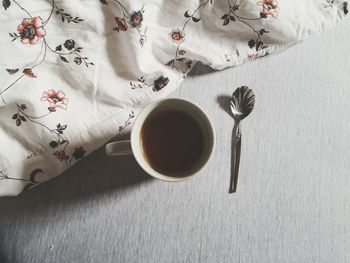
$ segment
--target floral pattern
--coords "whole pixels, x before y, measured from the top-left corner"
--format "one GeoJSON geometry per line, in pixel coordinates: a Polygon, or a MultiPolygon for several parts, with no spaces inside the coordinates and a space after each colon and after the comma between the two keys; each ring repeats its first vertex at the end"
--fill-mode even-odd
{"type": "MultiPolygon", "coordinates": [[[[239,22],[246,26],[253,31],[255,37],[250,39],[247,44],[250,49],[255,49],[255,53],[250,53],[248,59],[252,60],[257,57],[266,55],[267,52],[262,53],[262,51],[268,47],[262,40],[263,35],[269,33],[269,31],[263,28],[257,29],[252,25],[251,21],[255,21],[266,18],[270,16],[277,18],[279,10],[278,2],[275,0],[261,0],[257,1],[257,5],[263,7],[258,17],[247,18],[240,16],[238,12],[241,7],[237,4],[231,4],[230,0],[228,2],[228,12],[221,16],[223,22],[223,26],[227,26],[231,22],[239,22]]],[[[201,17],[197,16],[197,13],[200,9],[205,7],[210,1],[205,1],[199,5],[197,9],[192,12],[185,10],[184,14],[186,21],[181,30],[177,28],[170,31],[169,36],[172,42],[177,44],[175,55],[175,58],[167,62],[166,65],[171,67],[185,74],[192,68],[192,60],[185,57],[186,50],[180,48],[181,44],[185,41],[185,30],[190,21],[197,23],[201,20],[201,17]]],[[[230,61],[226,54],[225,55],[226,61],[230,61]]]]}
{"type": "Polygon", "coordinates": [[[83,158],[85,155],[86,151],[83,146],[81,146],[77,148],[76,147],[72,155],[76,160],[83,158]]]}
{"type": "Polygon", "coordinates": [[[23,74],[28,77],[33,78],[37,78],[37,76],[33,73],[32,69],[28,68],[26,68],[23,70],[23,74]]]}
{"type": "Polygon", "coordinates": [[[114,29],[116,30],[127,31],[128,27],[128,26],[124,18],[116,17],[115,16],[115,21],[117,25],[118,26],[114,29]]]}
{"type": "Polygon", "coordinates": [[[142,8],[142,10],[134,11],[132,11],[131,15],[130,13],[130,17],[129,19],[131,27],[136,28],[136,27],[140,28],[141,26],[141,24],[143,20],[143,12],[144,12],[142,8]]]}
{"type": "Polygon", "coordinates": [[[124,123],[124,125],[119,126],[118,130],[119,130],[120,133],[122,131],[131,124],[131,120],[135,117],[135,115],[134,111],[131,111],[129,114],[127,119],[124,123]]]}
{"type": "Polygon", "coordinates": [[[32,18],[26,18],[18,25],[17,30],[20,36],[21,42],[25,44],[34,44],[41,38],[46,35],[46,31],[43,27],[43,21],[41,17],[36,17],[32,18]]]}
{"type": "Polygon", "coordinates": [[[140,10],[136,10],[128,11],[125,5],[119,1],[117,0],[100,0],[101,4],[108,5],[108,1],[109,2],[120,10],[122,14],[122,17],[116,17],[114,18],[116,25],[113,29],[114,30],[118,32],[123,31],[127,31],[129,27],[128,28],[128,24],[131,28],[135,29],[139,36],[139,43],[141,47],[143,46],[146,41],[147,37],[146,32],[147,32],[147,28],[146,26],[143,30],[142,27],[142,23],[144,19],[144,14],[145,10],[143,5],[140,10]]]}
{"type": "Polygon", "coordinates": [[[198,6],[195,10],[191,12],[187,9],[184,13],[184,17],[186,18],[181,30],[177,28],[170,31],[169,36],[171,41],[177,44],[175,53],[175,57],[166,63],[166,65],[184,74],[188,73],[191,69],[193,65],[192,60],[185,57],[186,50],[180,48],[182,43],[185,41],[185,33],[186,29],[190,22],[198,23],[202,19],[198,14],[199,10],[203,8],[209,4],[207,3],[213,4],[212,0],[206,0],[198,6]]]}
{"type": "Polygon", "coordinates": [[[173,29],[169,34],[170,39],[174,42],[176,43],[180,43],[184,41],[185,37],[184,31],[183,33],[180,29],[173,29]]]}
{"type": "MultiPolygon", "coordinates": [[[[276,19],[279,9],[277,0],[259,0],[257,3],[258,6],[262,6],[263,10],[261,11],[259,16],[255,17],[243,17],[239,14],[240,6],[236,4],[232,4],[228,0],[228,12],[224,14],[221,18],[223,21],[223,26],[227,26],[231,23],[237,22],[241,23],[251,30],[254,36],[249,40],[247,44],[249,48],[255,50],[255,52],[250,52],[248,56],[248,60],[253,60],[260,56],[264,56],[268,54],[265,50],[269,47],[263,41],[263,35],[271,33],[269,31],[263,28],[257,29],[252,23],[252,21],[256,21],[268,18],[268,15],[270,15],[276,19]]],[[[227,55],[226,60],[228,61],[227,55]]]]}
{"type": "MultiPolygon", "coordinates": [[[[36,131],[31,136],[36,136],[42,148],[29,148],[22,151],[20,158],[31,164],[35,164],[21,178],[7,167],[0,167],[0,180],[25,181],[26,189],[54,175],[46,163],[41,163],[37,166],[34,160],[45,154],[50,165],[53,161],[60,172],[65,167],[69,167],[89,153],[89,145],[74,142],[71,134],[75,134],[80,129],[80,125],[74,123],[72,115],[85,115],[82,121],[89,128],[99,126],[95,121],[96,115],[90,110],[91,104],[84,105],[82,111],[75,110],[80,101],[75,101],[77,87],[69,87],[71,79],[65,83],[66,74],[58,84],[48,77],[45,65],[50,63],[58,68],[73,69],[69,73],[79,87],[80,82],[88,87],[100,89],[105,88],[99,95],[112,97],[119,92],[108,93],[107,87],[95,86],[98,73],[104,71],[114,73],[105,61],[99,57],[99,67],[95,67],[94,60],[89,58],[89,53],[96,54],[94,48],[100,48],[101,41],[95,37],[76,37],[85,25],[94,27],[95,16],[81,8],[86,4],[72,5],[68,11],[69,2],[62,9],[58,0],[47,1],[48,11],[40,8],[40,15],[34,12],[36,5],[31,5],[30,1],[18,0],[3,0],[1,12],[11,9],[11,14],[17,14],[11,23],[5,20],[9,38],[2,38],[21,52],[26,52],[26,61],[12,60],[9,56],[5,62],[7,67],[2,69],[7,76],[0,88],[0,106],[5,108],[7,123],[15,134],[25,137],[27,132],[36,131]],[[86,15],[88,19],[77,16],[77,12],[86,15]],[[55,30],[55,24],[60,24],[61,30],[55,30]],[[89,113],[93,120],[88,124],[89,113]],[[87,49],[86,42],[90,42],[90,49],[87,49]]],[[[125,69],[115,67],[115,72],[120,77],[121,98],[133,103],[137,100],[144,102],[156,95],[161,96],[163,90],[172,85],[178,84],[175,79],[185,77],[197,60],[202,62],[214,61],[212,54],[196,52],[197,45],[191,40],[201,40],[200,36],[207,25],[211,24],[226,33],[234,35],[238,27],[244,41],[239,43],[239,49],[233,42],[233,55],[229,55],[231,43],[225,43],[228,50],[221,53],[223,64],[214,66],[218,68],[238,63],[235,57],[240,57],[241,61],[252,60],[268,54],[269,46],[274,45],[273,38],[279,32],[272,32],[272,26],[282,22],[284,18],[279,0],[250,0],[249,11],[243,9],[242,1],[232,0],[223,1],[199,0],[194,6],[184,1],[177,6],[182,10],[177,17],[167,17],[173,10],[167,10],[166,1],[157,15],[157,22],[164,30],[153,30],[148,37],[147,26],[154,23],[154,5],[143,5],[142,1],[133,3],[125,0],[95,0],[96,6],[101,5],[103,14],[113,14],[106,16],[107,33],[113,36],[108,41],[121,36],[131,42],[115,44],[110,43],[108,52],[116,51],[119,66],[128,60],[125,69]],[[158,53],[156,59],[144,62],[135,57],[141,53],[149,55],[159,43],[165,49],[158,53]],[[208,61],[200,59],[208,55],[208,61]],[[129,78],[135,74],[140,78],[129,78]],[[145,48],[146,43],[151,43],[145,48]]],[[[321,0],[319,6],[326,8],[338,8],[332,12],[325,12],[335,20],[340,16],[348,15],[348,1],[339,0],[321,0]]],[[[135,113],[132,107],[124,107],[128,109],[123,123],[113,124],[115,132],[121,132],[131,125],[135,117],[135,113]]],[[[106,106],[101,102],[97,107],[106,106]]],[[[296,17],[301,12],[295,11],[296,17]]],[[[221,42],[220,37],[214,41],[221,42]]],[[[288,44],[282,41],[281,45],[288,44]]]]}
{"type": "Polygon", "coordinates": [[[69,99],[65,97],[65,95],[61,90],[57,91],[56,91],[53,89],[43,92],[43,94],[41,98],[41,101],[47,101],[49,104],[49,110],[51,111],[55,111],[56,108],[59,107],[65,110],[67,110],[67,107],[69,99]]]}
{"type": "Polygon", "coordinates": [[[261,5],[263,9],[261,13],[261,16],[265,18],[266,17],[270,15],[274,17],[275,18],[277,18],[279,9],[278,4],[279,3],[275,0],[260,0],[257,2],[260,7],[261,5]]]}
{"type": "Polygon", "coordinates": [[[60,161],[63,161],[67,159],[69,157],[67,156],[66,155],[66,154],[64,150],[59,150],[61,151],[56,151],[52,154],[60,161]]]}
{"type": "Polygon", "coordinates": [[[153,89],[154,91],[158,91],[164,88],[169,82],[169,78],[162,76],[161,76],[155,80],[154,83],[153,89]]]}
{"type": "Polygon", "coordinates": [[[323,6],[324,8],[333,7],[337,7],[342,10],[342,12],[345,14],[343,15],[347,15],[349,11],[348,8],[348,3],[349,2],[345,1],[341,3],[339,3],[335,0],[325,0],[324,4],[323,2],[323,6]]]}
{"type": "Polygon", "coordinates": [[[75,149],[71,156],[67,152],[67,148],[69,144],[69,139],[66,138],[64,134],[68,126],[60,123],[57,124],[55,128],[50,128],[40,121],[42,119],[55,112],[57,107],[64,109],[68,109],[66,108],[68,100],[65,95],[61,90],[57,91],[52,89],[44,92],[43,93],[41,100],[49,102],[48,112],[40,116],[34,116],[28,113],[27,112],[27,107],[24,103],[20,105],[16,104],[17,108],[17,112],[13,114],[12,119],[16,121],[16,126],[21,126],[23,122],[27,122],[28,121],[33,123],[39,125],[52,135],[52,140],[48,144],[51,148],[56,150],[53,153],[53,155],[58,161],[62,162],[64,161],[67,167],[71,166],[73,160],[78,160],[85,156],[85,149],[81,146],[75,149]]]}
{"type": "Polygon", "coordinates": [[[37,181],[36,177],[45,172],[41,169],[39,168],[35,168],[37,169],[32,170],[28,177],[28,179],[18,178],[12,177],[7,175],[4,171],[0,171],[0,181],[3,180],[9,180],[26,182],[26,184],[23,190],[24,191],[29,189],[35,185],[39,184],[39,181],[37,181]]]}
{"type": "MultiPolygon", "coordinates": [[[[14,87],[24,76],[30,78],[34,79],[38,77],[33,70],[44,62],[48,51],[57,55],[63,63],[69,63],[69,57],[74,56],[73,60],[75,64],[79,65],[83,62],[87,67],[95,64],[89,61],[87,57],[81,55],[82,47],[78,46],[73,39],[67,39],[64,43],[59,45],[54,49],[50,46],[46,38],[47,32],[45,28],[56,9],[55,14],[61,16],[61,22],[68,22],[79,23],[84,20],[78,17],[74,17],[57,6],[55,0],[52,0],[52,8],[50,13],[45,21],[39,16],[33,16],[23,7],[16,1],[15,4],[30,17],[23,18],[21,23],[17,27],[17,32],[8,33],[14,43],[18,38],[23,44],[36,45],[40,40],[41,44],[40,53],[34,58],[32,63],[26,65],[26,67],[21,71],[17,68],[5,69],[11,75],[16,75],[21,72],[22,74],[0,92],[3,104],[7,104],[4,95],[7,91],[14,87]]],[[[30,122],[43,128],[52,136],[52,140],[48,142],[48,146],[54,150],[53,155],[59,162],[65,162],[67,167],[71,166],[73,160],[78,160],[84,157],[86,152],[83,146],[75,148],[71,155],[68,152],[69,139],[65,137],[64,133],[68,125],[57,124],[55,128],[50,128],[44,124],[41,120],[47,117],[59,108],[66,110],[69,100],[62,90],[58,90],[50,89],[42,93],[41,101],[46,101],[48,104],[48,112],[39,116],[34,116],[28,113],[26,104],[14,102],[17,108],[17,112],[12,115],[12,119],[14,120],[17,127],[22,126],[22,124],[30,122]]],[[[8,176],[4,171],[0,171],[0,180],[14,180],[28,182],[25,188],[25,190],[38,183],[35,178],[39,174],[45,173],[40,167],[32,171],[29,175],[29,179],[21,179],[8,176]]],[[[10,7],[11,1],[2,2],[6,10],[10,7]]],[[[34,158],[37,154],[32,152],[27,158],[34,158]]]]}
{"type": "Polygon", "coordinates": [[[162,75],[156,79],[155,79],[153,83],[147,83],[144,77],[140,77],[138,80],[138,83],[132,82],[130,82],[130,88],[133,89],[142,89],[147,87],[151,87],[154,92],[159,91],[165,87],[169,82],[169,78],[162,75]]]}
{"type": "MultiPolygon", "coordinates": [[[[47,33],[45,27],[49,22],[55,9],[56,9],[56,15],[61,15],[62,22],[69,22],[78,23],[84,20],[78,17],[74,17],[69,14],[64,12],[64,9],[59,8],[56,4],[55,0],[52,0],[52,8],[50,13],[45,21],[39,16],[33,16],[23,7],[17,2],[15,2],[17,6],[25,12],[31,18],[24,18],[17,28],[18,33],[14,32],[9,34],[13,41],[20,39],[21,43],[34,45],[41,39],[41,48],[39,53],[36,58],[33,59],[33,62],[26,66],[21,75],[10,84],[2,90],[0,90],[0,95],[3,103],[6,104],[4,95],[9,89],[13,87],[25,76],[32,78],[38,77],[34,74],[33,69],[44,62],[47,56],[47,52],[50,51],[59,57],[62,62],[69,63],[69,57],[74,55],[73,62],[79,66],[84,61],[85,66],[94,65],[94,63],[89,61],[87,57],[81,55],[82,47],[77,46],[73,39],[66,40],[63,45],[59,45],[54,49],[49,45],[46,36],[47,33]]],[[[5,69],[10,75],[14,75],[21,71],[17,68],[12,69],[5,69]]],[[[11,1],[8,1],[8,5],[4,5],[5,9],[10,8],[11,1]]]]}

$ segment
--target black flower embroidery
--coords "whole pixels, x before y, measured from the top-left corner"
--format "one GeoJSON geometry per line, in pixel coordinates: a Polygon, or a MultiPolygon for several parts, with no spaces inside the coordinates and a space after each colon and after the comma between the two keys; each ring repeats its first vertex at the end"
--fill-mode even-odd
{"type": "Polygon", "coordinates": [[[59,143],[56,141],[52,141],[49,143],[50,147],[55,148],[59,146],[59,143]]]}
{"type": "Polygon", "coordinates": [[[81,146],[77,148],[76,147],[72,155],[76,160],[80,159],[84,157],[86,152],[84,148],[81,146]]]}
{"type": "Polygon", "coordinates": [[[82,58],[80,57],[75,57],[73,61],[75,62],[73,63],[77,63],[75,64],[80,65],[82,62],[82,58]]]}
{"type": "MultiPolygon", "coordinates": [[[[253,34],[251,39],[247,43],[249,48],[253,51],[249,52],[248,59],[253,60],[259,57],[266,55],[268,46],[263,41],[263,35],[270,33],[269,31],[263,28],[258,29],[250,22],[255,20],[255,21],[267,18],[271,16],[277,19],[279,10],[278,2],[275,0],[258,0],[257,5],[263,7],[259,17],[243,17],[239,14],[240,6],[235,4],[231,4],[229,0],[228,5],[228,11],[221,18],[223,21],[223,26],[227,26],[231,23],[240,23],[246,26],[252,30],[253,34]]],[[[227,55],[225,55],[227,62],[231,61],[227,57],[227,55]]]]}
{"type": "Polygon", "coordinates": [[[73,39],[69,39],[65,41],[64,46],[67,50],[72,50],[75,46],[75,41],[73,39]]]}
{"type": "Polygon", "coordinates": [[[159,78],[154,81],[154,84],[153,91],[158,91],[165,87],[169,82],[169,78],[162,76],[159,77],[159,78]]]}

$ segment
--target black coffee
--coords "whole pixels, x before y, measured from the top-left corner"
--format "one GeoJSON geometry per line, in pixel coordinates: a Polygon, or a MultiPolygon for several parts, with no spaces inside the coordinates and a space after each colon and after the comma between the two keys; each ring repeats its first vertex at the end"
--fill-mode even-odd
{"type": "Polygon", "coordinates": [[[204,147],[204,135],[202,130],[196,120],[186,113],[179,110],[163,110],[165,111],[155,112],[150,114],[145,121],[141,130],[141,140],[142,148],[145,158],[153,169],[163,174],[173,176],[180,176],[197,166],[200,159],[203,155],[204,147]]]}

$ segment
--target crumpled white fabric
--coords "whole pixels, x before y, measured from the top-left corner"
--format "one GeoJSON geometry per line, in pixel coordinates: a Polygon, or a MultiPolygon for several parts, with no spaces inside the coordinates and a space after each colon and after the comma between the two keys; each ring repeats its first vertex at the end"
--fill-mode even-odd
{"type": "Polygon", "coordinates": [[[54,0],[4,0],[0,16],[0,89],[0,196],[13,195],[56,176],[124,129],[128,130],[137,113],[151,101],[168,95],[179,85],[197,61],[219,70],[261,57],[289,46],[331,27],[348,13],[348,1],[326,0],[293,1],[281,0],[237,0],[221,1],[217,0],[177,1],[146,0],[142,1],[110,0],[54,0]]]}

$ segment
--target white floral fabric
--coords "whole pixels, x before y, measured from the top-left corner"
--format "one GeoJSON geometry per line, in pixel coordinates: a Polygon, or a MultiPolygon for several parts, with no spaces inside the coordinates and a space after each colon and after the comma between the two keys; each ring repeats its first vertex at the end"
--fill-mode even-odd
{"type": "Polygon", "coordinates": [[[131,1],[119,0],[26,0],[3,0],[0,15],[1,26],[0,33],[0,196],[15,195],[38,184],[58,175],[123,130],[129,128],[137,113],[151,101],[168,95],[177,87],[196,63],[201,62],[219,70],[267,55],[287,47],[331,27],[348,14],[348,1],[326,0],[292,1],[282,0],[230,0],[226,1],[212,0],[189,1],[183,0],[172,1],[158,0],[131,1]]]}

